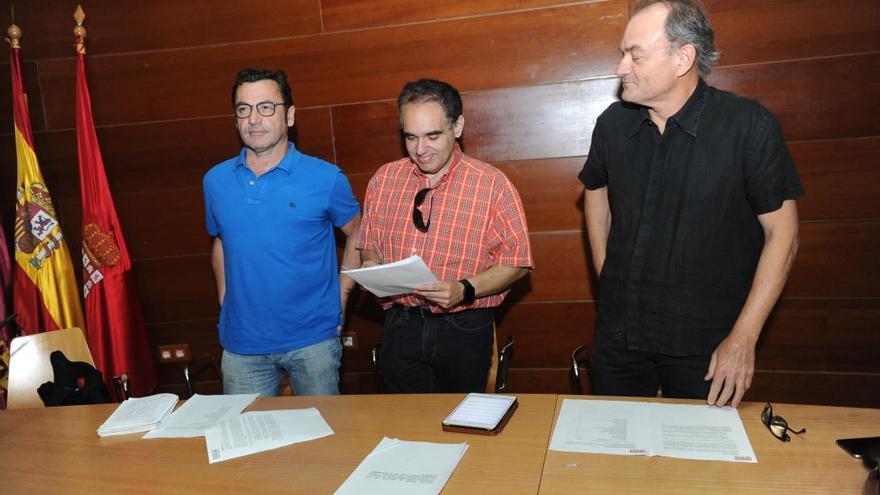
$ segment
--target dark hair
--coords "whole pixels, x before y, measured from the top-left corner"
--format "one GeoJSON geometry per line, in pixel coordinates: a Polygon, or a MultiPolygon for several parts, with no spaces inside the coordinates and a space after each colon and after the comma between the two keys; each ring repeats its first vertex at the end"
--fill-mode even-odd
{"type": "Polygon", "coordinates": [[[695,47],[697,55],[695,61],[700,77],[706,77],[711,72],[712,66],[720,59],[720,52],[714,48],[714,33],[706,12],[699,0],[641,0],[636,3],[633,11],[633,15],[652,5],[660,3],[665,5],[670,9],[665,26],[666,37],[672,42],[669,48],[670,52],[674,49],[689,43],[695,47]]]}
{"type": "Polygon", "coordinates": [[[446,116],[450,124],[454,124],[462,114],[462,101],[459,93],[454,87],[447,83],[441,81],[430,79],[421,79],[406,83],[398,98],[398,108],[401,113],[405,105],[415,102],[420,103],[432,101],[439,103],[444,110],[446,116]]]}
{"type": "Polygon", "coordinates": [[[282,70],[274,70],[259,68],[246,68],[237,73],[232,89],[231,97],[233,107],[236,103],[236,96],[237,90],[243,83],[252,83],[264,80],[272,80],[278,84],[285,106],[292,106],[293,104],[291,89],[288,83],[286,73],[282,70]]]}

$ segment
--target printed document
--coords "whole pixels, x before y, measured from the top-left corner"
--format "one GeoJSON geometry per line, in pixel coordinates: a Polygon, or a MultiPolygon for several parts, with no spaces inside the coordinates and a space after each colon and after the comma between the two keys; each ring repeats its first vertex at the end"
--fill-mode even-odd
{"type": "Polygon", "coordinates": [[[170,416],[179,399],[177,395],[168,393],[163,393],[140,398],[130,398],[122,402],[97,430],[98,435],[102,437],[114,435],[119,435],[146,431],[154,429],[170,416]]]}
{"type": "Polygon", "coordinates": [[[661,456],[690,459],[756,463],[757,460],[737,410],[729,407],[616,401],[564,399],[554,430],[549,449],[559,451],[629,455],[661,456]]]}
{"type": "Polygon", "coordinates": [[[322,417],[316,407],[307,409],[291,410],[252,411],[223,421],[205,430],[206,442],[209,464],[306,441],[318,439],[335,433],[322,417]]]}
{"type": "Polygon", "coordinates": [[[237,416],[255,400],[259,394],[220,395],[204,395],[196,394],[188,400],[157,428],[147,433],[143,438],[186,438],[203,436],[206,428],[214,425],[223,420],[237,416]]]}
{"type": "Polygon", "coordinates": [[[439,494],[469,447],[468,443],[452,444],[405,441],[385,437],[377,446],[359,465],[335,493],[339,495],[434,495],[439,494]]]}
{"type": "Polygon", "coordinates": [[[396,262],[359,269],[345,270],[341,272],[351,277],[362,286],[377,296],[382,297],[410,293],[423,284],[437,282],[437,278],[433,275],[419,255],[414,255],[408,258],[396,262]]]}

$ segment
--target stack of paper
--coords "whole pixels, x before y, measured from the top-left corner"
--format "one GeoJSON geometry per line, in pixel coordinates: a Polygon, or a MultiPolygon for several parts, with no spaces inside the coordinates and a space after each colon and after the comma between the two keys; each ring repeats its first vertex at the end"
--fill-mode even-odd
{"type": "Polygon", "coordinates": [[[439,494],[469,447],[468,443],[454,444],[404,441],[385,437],[377,446],[360,464],[336,492],[337,495],[365,495],[369,494],[388,495],[434,495],[439,494]]]}
{"type": "Polygon", "coordinates": [[[228,419],[236,417],[257,398],[259,394],[205,395],[195,394],[159,427],[147,433],[143,438],[187,438],[203,436],[206,428],[228,419]]]}
{"type": "Polygon", "coordinates": [[[156,427],[171,414],[179,398],[175,394],[164,393],[141,398],[131,398],[121,403],[106,421],[98,428],[97,433],[101,437],[147,431],[156,427]]]}

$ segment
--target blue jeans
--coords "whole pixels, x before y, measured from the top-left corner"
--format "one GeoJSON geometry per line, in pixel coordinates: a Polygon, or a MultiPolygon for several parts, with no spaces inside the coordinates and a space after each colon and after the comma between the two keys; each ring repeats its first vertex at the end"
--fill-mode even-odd
{"type": "Polygon", "coordinates": [[[334,337],[313,345],[287,352],[258,355],[243,355],[224,350],[222,360],[223,386],[225,394],[235,394],[258,393],[262,396],[276,396],[283,374],[287,372],[293,390],[296,395],[338,395],[339,371],[342,348],[338,337],[334,337]]]}

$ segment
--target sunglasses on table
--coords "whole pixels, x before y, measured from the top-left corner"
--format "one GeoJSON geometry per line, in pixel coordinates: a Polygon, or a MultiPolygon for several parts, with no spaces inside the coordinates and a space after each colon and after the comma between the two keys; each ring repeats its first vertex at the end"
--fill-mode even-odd
{"type": "Polygon", "coordinates": [[[798,435],[805,433],[806,429],[804,428],[797,431],[791,428],[787,422],[783,417],[773,414],[773,410],[772,405],[768,402],[763,409],[761,417],[763,423],[774,436],[781,441],[788,442],[791,438],[788,433],[789,432],[798,435]]]}

